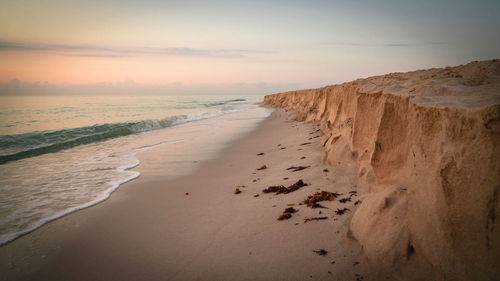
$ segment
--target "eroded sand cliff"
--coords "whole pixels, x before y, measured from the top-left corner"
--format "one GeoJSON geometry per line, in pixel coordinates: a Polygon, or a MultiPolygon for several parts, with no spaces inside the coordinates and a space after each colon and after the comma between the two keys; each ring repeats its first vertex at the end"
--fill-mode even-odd
{"type": "Polygon", "coordinates": [[[296,110],[298,120],[321,123],[323,151],[323,159],[334,165],[346,158],[357,158],[358,187],[365,195],[363,202],[352,218],[351,225],[352,236],[363,246],[364,252],[374,266],[384,272],[390,272],[401,279],[413,279],[430,278],[438,280],[495,280],[500,274],[500,61],[473,62],[461,66],[382,75],[317,89],[288,92],[266,96],[264,102],[272,106],[296,110]]]}

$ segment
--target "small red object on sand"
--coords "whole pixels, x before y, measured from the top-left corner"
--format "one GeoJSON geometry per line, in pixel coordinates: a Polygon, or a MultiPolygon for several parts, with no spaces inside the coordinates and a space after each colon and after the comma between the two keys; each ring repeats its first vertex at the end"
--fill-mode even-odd
{"type": "Polygon", "coordinates": [[[189,195],[189,192],[186,192],[185,195],[189,195]]]}

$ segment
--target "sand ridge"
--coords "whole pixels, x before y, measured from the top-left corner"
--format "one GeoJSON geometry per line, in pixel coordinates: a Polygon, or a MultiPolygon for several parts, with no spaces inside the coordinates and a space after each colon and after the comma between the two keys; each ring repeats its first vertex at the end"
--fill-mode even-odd
{"type": "Polygon", "coordinates": [[[373,265],[401,280],[422,279],[447,280],[494,280],[500,273],[500,224],[495,218],[500,215],[500,158],[500,91],[500,61],[473,62],[462,66],[383,75],[318,89],[289,92],[266,96],[265,103],[277,107],[295,110],[297,120],[320,124],[324,150],[322,159],[335,166],[339,159],[355,159],[359,191],[367,197],[352,219],[350,229],[363,248],[364,253],[373,265]]]}

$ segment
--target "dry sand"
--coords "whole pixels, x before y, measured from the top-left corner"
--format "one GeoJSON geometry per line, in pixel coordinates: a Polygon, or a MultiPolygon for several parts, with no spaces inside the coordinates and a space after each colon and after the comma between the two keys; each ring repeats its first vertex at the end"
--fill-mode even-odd
{"type": "Polygon", "coordinates": [[[500,270],[500,168],[500,60],[491,60],[450,67],[382,75],[317,89],[297,91],[266,96],[265,101],[274,106],[297,111],[297,119],[320,124],[324,149],[323,159],[335,167],[340,159],[355,159],[358,181],[358,192],[366,197],[351,221],[350,228],[354,238],[362,245],[364,253],[372,266],[398,280],[499,280],[500,270]]]}
{"type": "Polygon", "coordinates": [[[36,231],[0,248],[0,280],[371,280],[368,267],[358,244],[347,235],[350,218],[358,206],[353,206],[359,196],[350,196],[348,192],[356,190],[357,179],[355,161],[347,161],[334,167],[321,164],[320,133],[317,126],[291,121],[292,112],[276,111],[253,132],[232,144],[217,158],[203,163],[194,174],[174,179],[158,175],[157,170],[148,169],[148,159],[159,162],[152,150],[150,155],[141,155],[143,177],[122,186],[110,199],[96,206],[70,215],[44,226],[36,231]],[[314,209],[298,204],[309,195],[322,190],[341,193],[340,198],[352,198],[351,202],[341,203],[337,200],[321,202],[325,209],[314,209]],[[261,191],[271,185],[291,185],[300,179],[309,185],[289,194],[265,194],[261,191]],[[289,205],[293,203],[298,211],[289,220],[276,220],[289,205]],[[296,173],[286,169],[292,166],[311,166],[296,173]],[[304,222],[304,218],[326,216],[327,220],[304,222]],[[335,215],[335,209],[346,207],[350,209],[343,215],[335,215]],[[329,253],[323,256],[312,251],[324,249],[329,253]],[[234,189],[241,185],[241,194],[234,194],[234,189]],[[265,164],[267,169],[255,170],[265,164]]]}
{"type": "Polygon", "coordinates": [[[254,131],[229,146],[216,159],[205,161],[193,174],[173,179],[161,173],[162,156],[152,150],[138,170],[144,169],[142,177],[121,187],[108,201],[51,223],[34,232],[0,248],[0,280],[497,280],[500,275],[500,129],[500,61],[493,60],[453,67],[383,75],[318,89],[297,91],[266,96],[265,102],[279,109],[254,131]],[[333,201],[321,202],[327,209],[314,209],[298,204],[308,196],[319,191],[343,193],[333,201]],[[308,186],[287,194],[261,193],[264,188],[277,185],[290,186],[301,178],[308,186]],[[276,220],[290,204],[299,211],[287,220],[276,220]],[[309,168],[294,172],[286,169],[292,166],[305,166],[309,168]],[[304,222],[305,218],[327,216],[325,220],[304,222]],[[338,215],[335,210],[349,208],[345,214],[338,215]],[[326,249],[326,256],[313,252],[326,249]],[[266,169],[256,170],[264,164],[266,169]]]}

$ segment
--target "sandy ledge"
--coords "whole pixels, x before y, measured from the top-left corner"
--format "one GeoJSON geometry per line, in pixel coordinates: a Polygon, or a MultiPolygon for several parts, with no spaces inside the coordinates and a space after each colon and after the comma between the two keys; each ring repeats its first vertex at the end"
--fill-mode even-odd
{"type": "MultiPolygon", "coordinates": [[[[266,96],[265,102],[278,109],[253,132],[231,144],[218,158],[204,162],[194,174],[174,179],[162,176],[159,169],[123,186],[111,199],[92,208],[67,216],[0,248],[0,279],[11,280],[495,280],[500,274],[500,109],[500,61],[494,60],[453,67],[383,75],[318,89],[289,92],[266,96]],[[319,190],[340,193],[333,201],[320,202],[325,208],[314,209],[298,203],[319,190]],[[269,186],[290,186],[300,179],[308,185],[288,194],[262,193],[269,186]],[[276,220],[291,203],[298,211],[286,220],[276,220]],[[304,222],[309,217],[327,217],[323,220],[304,222]],[[293,166],[308,167],[297,172],[287,169],[293,166]],[[342,216],[335,211],[349,208],[342,216]],[[265,164],[267,169],[256,170],[265,164]],[[323,248],[327,255],[319,255],[323,248]],[[242,193],[234,194],[237,187],[242,193]]],[[[153,157],[155,166],[162,162],[153,157]]]]}
{"type": "Polygon", "coordinates": [[[266,96],[265,101],[273,106],[297,111],[297,119],[320,124],[324,151],[322,159],[335,166],[342,159],[354,159],[357,163],[358,192],[366,198],[353,216],[350,227],[353,237],[361,244],[364,253],[373,267],[397,280],[497,280],[500,275],[500,147],[500,61],[495,59],[457,66],[383,75],[316,89],[297,91],[266,96]]]}
{"type": "Polygon", "coordinates": [[[0,248],[0,279],[5,280],[334,280],[370,280],[367,267],[358,244],[347,236],[349,219],[357,207],[353,203],[360,198],[348,193],[356,190],[355,161],[343,163],[334,168],[321,164],[320,134],[317,126],[291,121],[292,113],[278,110],[260,124],[255,131],[234,143],[217,158],[204,163],[195,174],[168,181],[162,176],[145,174],[138,179],[123,186],[106,202],[55,221],[26,236],[0,248]],[[351,202],[341,203],[337,200],[321,202],[325,209],[314,209],[298,204],[312,194],[322,190],[344,194],[339,198],[352,198],[351,202]],[[301,179],[309,185],[289,194],[265,194],[261,191],[271,185],[291,185],[301,179]],[[276,220],[289,205],[294,203],[297,210],[290,219],[281,221],[276,220]],[[296,173],[286,169],[292,166],[311,166],[296,173]],[[305,217],[324,217],[329,219],[304,223],[305,217]],[[335,215],[336,208],[350,208],[344,215],[335,215]],[[329,253],[322,256],[312,251],[324,249],[329,253]],[[234,194],[235,188],[242,185],[240,194],[234,194]],[[255,170],[265,164],[267,169],[255,170]]]}

